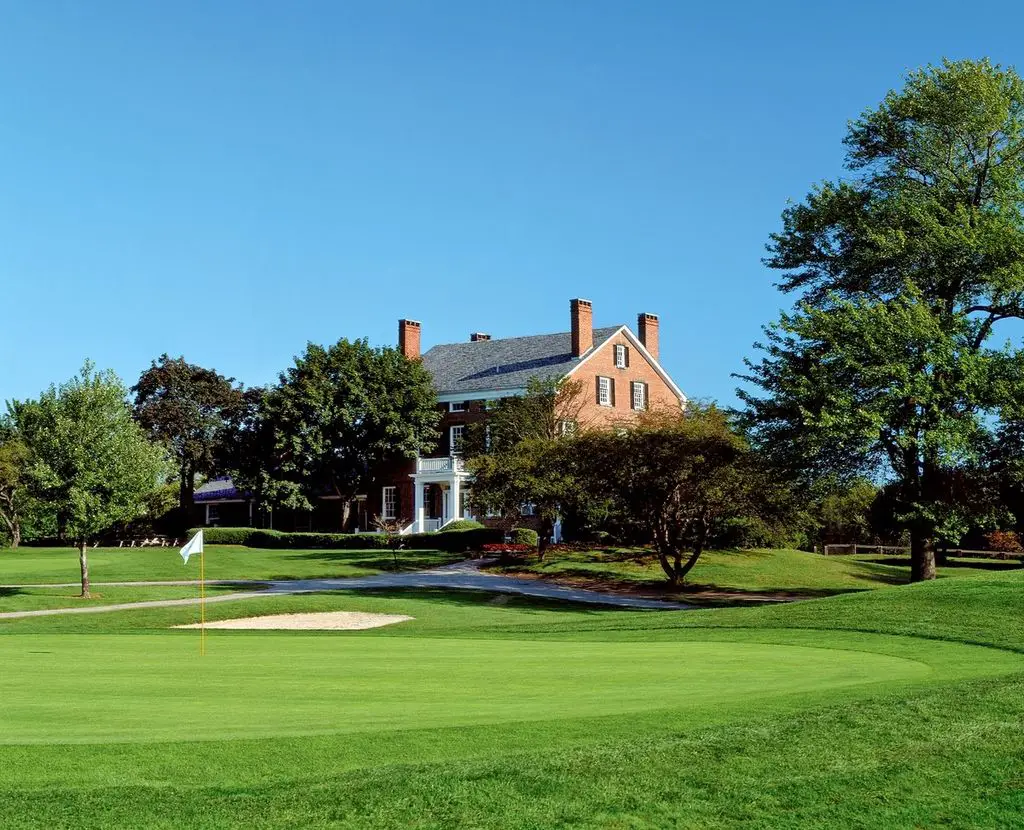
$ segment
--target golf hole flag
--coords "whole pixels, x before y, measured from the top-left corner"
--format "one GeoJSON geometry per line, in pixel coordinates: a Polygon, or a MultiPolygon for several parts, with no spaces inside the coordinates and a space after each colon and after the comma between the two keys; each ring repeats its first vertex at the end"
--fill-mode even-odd
{"type": "Polygon", "coordinates": [[[181,548],[180,553],[186,565],[191,555],[203,553],[203,531],[199,530],[185,546],[181,548]]]}

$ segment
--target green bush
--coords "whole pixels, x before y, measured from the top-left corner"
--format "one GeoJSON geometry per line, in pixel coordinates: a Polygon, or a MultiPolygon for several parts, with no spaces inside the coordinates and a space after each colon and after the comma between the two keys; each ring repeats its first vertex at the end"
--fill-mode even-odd
{"type": "Polygon", "coordinates": [[[462,519],[453,521],[442,528],[439,532],[443,533],[473,529],[479,529],[485,526],[481,523],[471,519],[462,519]]]}
{"type": "Polygon", "coordinates": [[[535,550],[539,545],[539,534],[534,530],[527,528],[513,528],[511,532],[511,543],[517,545],[528,545],[535,550]]]}
{"type": "Polygon", "coordinates": [[[440,533],[441,532],[416,534],[401,537],[401,542],[406,549],[436,550],[455,553],[480,550],[484,544],[500,543],[504,539],[501,529],[482,527],[440,533]]]}
{"type": "Polygon", "coordinates": [[[253,528],[230,528],[213,527],[209,528],[193,528],[187,531],[189,539],[202,529],[204,535],[204,543],[220,545],[239,545],[256,546],[251,544],[250,539],[253,533],[258,532],[253,528]]]}

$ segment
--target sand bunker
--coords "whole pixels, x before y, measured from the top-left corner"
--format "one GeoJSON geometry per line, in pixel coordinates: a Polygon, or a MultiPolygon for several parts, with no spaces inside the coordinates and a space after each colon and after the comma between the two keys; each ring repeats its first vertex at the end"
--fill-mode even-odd
{"type": "MultiPolygon", "coordinates": [[[[365,630],[407,621],[415,619],[411,616],[339,611],[337,612],[293,613],[214,621],[205,623],[207,629],[285,630],[365,630]]],[[[175,628],[195,629],[201,626],[197,623],[193,624],[175,626],[175,628]]]]}

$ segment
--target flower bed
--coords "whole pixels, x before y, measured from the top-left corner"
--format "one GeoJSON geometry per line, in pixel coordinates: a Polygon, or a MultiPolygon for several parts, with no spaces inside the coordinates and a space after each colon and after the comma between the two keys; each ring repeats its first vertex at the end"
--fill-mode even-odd
{"type": "Polygon", "coordinates": [[[503,554],[514,553],[528,553],[534,550],[532,546],[524,544],[504,543],[500,544],[485,544],[481,546],[482,553],[499,553],[503,554]]]}

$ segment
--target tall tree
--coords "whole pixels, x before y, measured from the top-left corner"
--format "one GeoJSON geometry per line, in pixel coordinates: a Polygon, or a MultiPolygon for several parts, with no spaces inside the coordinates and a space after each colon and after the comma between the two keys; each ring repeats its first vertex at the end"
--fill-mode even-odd
{"type": "Polygon", "coordinates": [[[744,439],[732,428],[725,414],[714,406],[704,407],[692,402],[685,413],[650,413],[639,421],[612,431],[592,431],[574,439],[571,455],[586,489],[607,499],[614,510],[639,525],[652,545],[671,585],[678,585],[695,565],[710,540],[722,530],[727,519],[755,516],[764,499],[765,481],[758,477],[744,439]]]}
{"type": "Polygon", "coordinates": [[[78,547],[83,598],[90,596],[87,548],[89,542],[112,526],[132,520],[146,511],[146,497],[154,490],[165,471],[165,450],[150,441],[134,419],[126,400],[127,390],[113,371],[99,372],[87,361],[79,375],[58,388],[52,387],[37,401],[13,404],[14,420],[32,456],[30,472],[34,494],[54,511],[62,528],[78,547]]]}
{"type": "Polygon", "coordinates": [[[799,294],[799,307],[767,331],[766,355],[743,377],[761,391],[741,390],[754,440],[803,477],[863,475],[895,483],[899,496],[898,514],[912,541],[912,580],[935,578],[934,541],[964,526],[971,504],[950,497],[957,468],[977,457],[988,425],[1001,406],[1019,395],[1023,358],[1018,350],[988,346],[999,321],[1024,318],[1024,85],[1018,74],[985,61],[947,61],[909,74],[905,85],[851,123],[845,139],[849,180],[823,184],[783,213],[783,229],[772,236],[766,264],[785,272],[780,288],[799,294]]]}
{"type": "Polygon", "coordinates": [[[27,446],[9,418],[0,418],[0,521],[12,548],[17,548],[21,542],[23,515],[28,497],[29,471],[30,454],[27,446]]]}
{"type": "Polygon", "coordinates": [[[433,448],[436,442],[439,414],[431,376],[418,360],[410,360],[393,348],[371,348],[366,340],[342,340],[327,348],[310,343],[306,350],[280,378],[280,383],[270,394],[266,405],[274,426],[280,462],[275,474],[282,485],[291,487],[293,504],[309,508],[311,497],[326,492],[340,497],[343,507],[343,523],[347,523],[349,504],[365,485],[371,468],[388,459],[412,458],[433,448]]]}
{"type": "Polygon", "coordinates": [[[467,454],[467,469],[473,474],[472,497],[476,510],[499,515],[510,524],[519,516],[523,505],[531,504],[539,523],[539,555],[543,558],[557,520],[567,510],[581,505],[588,499],[565,456],[563,439],[579,431],[586,402],[581,382],[570,379],[533,379],[529,381],[525,395],[500,399],[489,403],[487,419],[469,426],[463,451],[467,454]]]}
{"type": "Polygon", "coordinates": [[[135,416],[154,439],[167,446],[177,468],[179,483],[179,506],[182,523],[187,525],[193,506],[196,474],[212,473],[219,441],[222,437],[226,423],[243,403],[242,391],[234,385],[233,379],[224,377],[214,370],[188,363],[181,357],[172,359],[165,353],[145,371],[131,391],[135,394],[135,416]]]}

